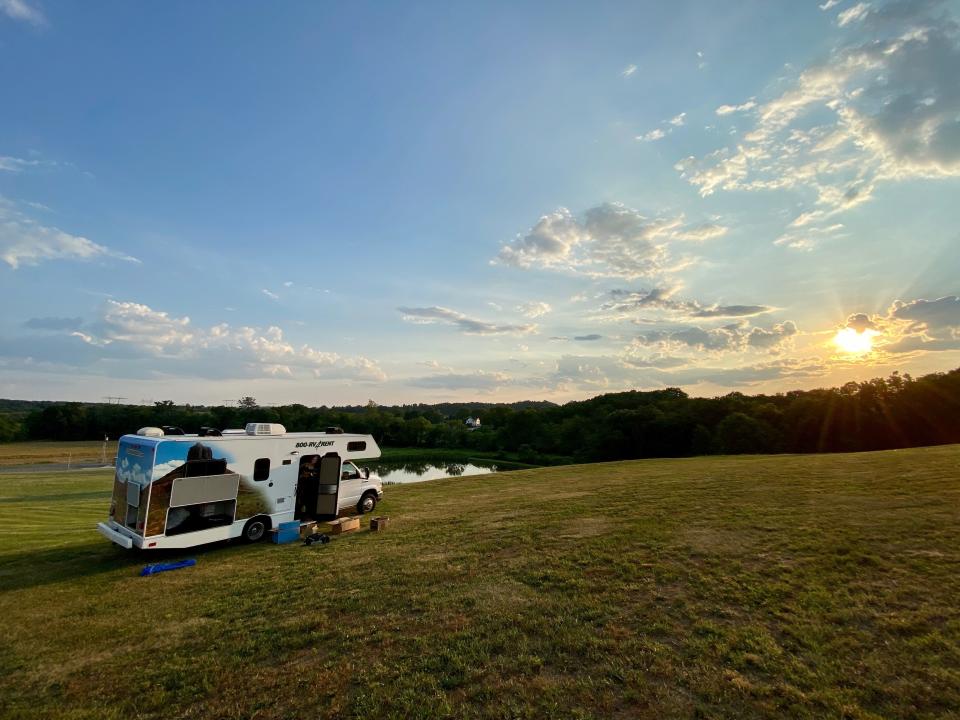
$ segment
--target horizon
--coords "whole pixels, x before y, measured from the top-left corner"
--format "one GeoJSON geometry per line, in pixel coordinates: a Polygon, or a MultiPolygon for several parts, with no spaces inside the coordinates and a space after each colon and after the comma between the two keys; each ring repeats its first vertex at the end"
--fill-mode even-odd
{"type": "Polygon", "coordinates": [[[100,402],[107,396],[150,402],[188,397],[207,407],[250,394],[270,405],[338,406],[581,400],[612,392],[678,387],[694,397],[810,390],[907,372],[915,377],[960,368],[960,205],[954,201],[960,187],[960,0],[745,2],[732,9],[697,0],[674,3],[450,7],[443,4],[319,6],[301,1],[272,7],[174,2],[153,6],[0,0],[0,57],[17,70],[2,85],[9,112],[0,118],[0,395],[13,400],[100,402]]]}
{"type": "MultiPolygon", "coordinates": [[[[584,402],[615,394],[632,393],[651,393],[667,390],[680,390],[688,397],[700,399],[722,399],[725,395],[697,395],[687,392],[683,387],[668,387],[649,389],[629,388],[604,392],[577,399],[558,401],[528,398],[508,401],[491,399],[444,400],[432,402],[419,401],[406,403],[381,403],[370,397],[366,402],[311,406],[304,403],[281,403],[256,401],[254,408],[267,408],[282,407],[300,404],[310,408],[326,407],[331,409],[346,408],[364,408],[372,406],[389,408],[424,405],[430,407],[443,404],[464,405],[510,405],[544,403],[553,404],[559,407],[575,402],[584,402]]],[[[0,402],[56,403],[76,403],[90,405],[144,406],[159,405],[164,402],[173,402],[172,407],[238,407],[242,407],[241,401],[248,398],[241,398],[228,402],[203,404],[199,403],[181,402],[167,398],[163,400],[143,399],[139,402],[113,402],[112,400],[129,400],[125,398],[103,398],[95,400],[30,399],[0,397],[0,402]]],[[[784,396],[794,392],[835,391],[840,390],[842,386],[819,386],[802,390],[797,388],[785,389],[770,393],[752,393],[735,390],[729,392],[750,397],[784,396]]],[[[892,371],[895,375],[912,380],[920,380],[927,376],[915,376],[897,371],[892,371]]],[[[927,375],[945,375],[960,371],[959,367],[942,371],[937,371],[927,375]]],[[[861,382],[868,383],[873,380],[888,380],[891,376],[884,376],[869,379],[861,382]]]]}

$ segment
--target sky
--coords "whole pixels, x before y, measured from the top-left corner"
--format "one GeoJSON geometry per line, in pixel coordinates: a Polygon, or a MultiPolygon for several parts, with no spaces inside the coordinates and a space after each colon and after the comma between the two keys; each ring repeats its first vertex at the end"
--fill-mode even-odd
{"type": "Polygon", "coordinates": [[[947,0],[800,0],[544,3],[80,2],[0,1],[0,398],[222,404],[250,394],[262,403],[342,404],[580,399],[618,390],[678,387],[699,396],[828,387],[900,371],[918,375],[960,367],[960,2],[947,0]]]}

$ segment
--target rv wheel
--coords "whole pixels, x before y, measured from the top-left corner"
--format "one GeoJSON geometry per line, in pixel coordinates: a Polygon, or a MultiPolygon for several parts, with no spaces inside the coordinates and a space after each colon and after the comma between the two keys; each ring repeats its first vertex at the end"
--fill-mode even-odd
{"type": "Polygon", "coordinates": [[[261,517],[257,517],[249,520],[245,525],[242,536],[244,541],[252,543],[261,540],[264,536],[269,528],[269,521],[261,517]]]}
{"type": "Polygon", "coordinates": [[[377,503],[376,494],[370,493],[363,496],[358,504],[357,508],[360,513],[363,514],[372,512],[375,508],[377,503]]]}

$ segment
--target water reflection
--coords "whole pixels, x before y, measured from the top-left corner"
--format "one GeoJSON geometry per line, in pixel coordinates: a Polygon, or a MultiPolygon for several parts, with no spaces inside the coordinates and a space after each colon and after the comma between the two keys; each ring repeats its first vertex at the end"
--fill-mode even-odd
{"type": "Polygon", "coordinates": [[[390,462],[381,462],[369,464],[371,471],[379,475],[384,484],[397,484],[412,483],[451,477],[456,477],[487,474],[509,469],[498,467],[496,463],[473,460],[463,462],[425,461],[390,462]]]}

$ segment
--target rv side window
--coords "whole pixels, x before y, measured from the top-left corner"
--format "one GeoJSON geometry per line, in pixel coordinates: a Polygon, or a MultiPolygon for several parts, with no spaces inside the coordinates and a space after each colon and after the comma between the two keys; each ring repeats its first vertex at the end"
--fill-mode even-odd
{"type": "Polygon", "coordinates": [[[255,461],[254,466],[254,472],[253,479],[256,481],[263,481],[268,479],[270,472],[270,458],[260,458],[255,461]]]}
{"type": "Polygon", "coordinates": [[[366,441],[352,441],[347,444],[347,450],[351,452],[360,451],[366,450],[366,441]]]}

